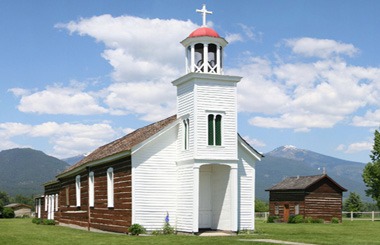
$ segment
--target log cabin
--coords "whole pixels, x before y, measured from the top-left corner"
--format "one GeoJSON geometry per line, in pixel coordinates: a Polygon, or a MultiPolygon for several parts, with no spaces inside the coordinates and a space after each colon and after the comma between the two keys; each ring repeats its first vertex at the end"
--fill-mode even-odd
{"type": "Polygon", "coordinates": [[[341,222],[342,218],[342,192],[348,191],[341,186],[326,174],[321,174],[323,175],[288,177],[265,191],[269,191],[269,216],[278,216],[280,221],[287,222],[291,215],[301,215],[315,219],[322,219],[326,222],[330,222],[332,218],[338,218],[341,222]]]}
{"type": "MultiPolygon", "coordinates": [[[[177,88],[177,114],[139,129],[119,139],[100,147],[71,167],[58,175],[56,180],[45,184],[45,192],[43,196],[36,199],[36,209],[40,218],[54,219],[58,223],[116,232],[126,233],[130,225],[137,223],[144,226],[148,231],[162,228],[168,214],[170,223],[179,232],[197,233],[201,229],[225,230],[235,232],[242,229],[254,230],[255,173],[255,163],[264,156],[250,146],[237,132],[237,84],[242,77],[223,75],[223,51],[228,42],[205,24],[181,42],[186,52],[186,74],[171,83],[177,88]]],[[[204,7],[200,12],[207,13],[204,7]]]]}

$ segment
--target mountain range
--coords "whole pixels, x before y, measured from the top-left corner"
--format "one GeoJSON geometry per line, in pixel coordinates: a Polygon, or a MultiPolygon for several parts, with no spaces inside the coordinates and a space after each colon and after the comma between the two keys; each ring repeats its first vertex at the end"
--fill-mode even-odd
{"type": "Polygon", "coordinates": [[[42,184],[54,179],[57,174],[67,168],[69,165],[65,162],[54,157],[47,155],[41,151],[34,150],[29,148],[15,148],[17,149],[4,150],[0,152],[0,191],[5,191],[9,196],[21,195],[28,196],[44,193],[42,184]]]}
{"type": "MultiPolygon", "coordinates": [[[[283,146],[264,154],[265,157],[260,161],[256,163],[256,197],[264,201],[268,201],[268,192],[264,191],[287,177],[298,176],[315,175],[322,174],[324,171],[339,184],[349,191],[343,195],[347,196],[350,191],[358,193],[361,197],[363,201],[372,202],[372,199],[365,196],[365,187],[361,175],[365,164],[363,163],[344,160],[320,154],[309,150],[299,149],[293,146],[283,146]]],[[[4,191],[13,196],[19,194],[27,196],[43,193],[43,183],[47,182],[54,179],[56,175],[71,165],[81,160],[86,155],[80,155],[73,157],[60,160],[42,152],[26,148],[24,149],[17,149],[5,150],[0,152],[0,191],[4,191]]]]}

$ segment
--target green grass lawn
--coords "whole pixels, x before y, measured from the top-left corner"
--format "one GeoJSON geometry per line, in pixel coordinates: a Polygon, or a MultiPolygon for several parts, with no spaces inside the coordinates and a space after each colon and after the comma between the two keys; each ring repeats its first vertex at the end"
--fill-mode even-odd
{"type": "Polygon", "coordinates": [[[168,236],[145,236],[135,237],[118,234],[88,232],[83,230],[79,230],[58,226],[49,226],[32,224],[31,219],[0,219],[0,245],[13,244],[47,244],[51,245],[58,244],[67,244],[71,245],[78,244],[163,244],[216,244],[220,245],[227,244],[264,244],[264,243],[240,241],[240,239],[273,239],[318,244],[380,244],[380,222],[362,221],[345,221],[341,224],[271,224],[260,221],[256,222],[256,230],[255,234],[226,237],[205,237],[178,235],[168,236]]]}

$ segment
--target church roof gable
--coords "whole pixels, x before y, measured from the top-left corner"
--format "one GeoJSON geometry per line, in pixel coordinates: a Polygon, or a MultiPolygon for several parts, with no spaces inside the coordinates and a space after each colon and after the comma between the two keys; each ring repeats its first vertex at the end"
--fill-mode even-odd
{"type": "Polygon", "coordinates": [[[112,156],[122,152],[131,151],[132,147],[144,141],[157,133],[170,124],[176,120],[176,115],[173,116],[138,129],[114,141],[100,147],[95,150],[77,163],[67,169],[57,176],[66,174],[80,167],[92,162],[112,156]]]}

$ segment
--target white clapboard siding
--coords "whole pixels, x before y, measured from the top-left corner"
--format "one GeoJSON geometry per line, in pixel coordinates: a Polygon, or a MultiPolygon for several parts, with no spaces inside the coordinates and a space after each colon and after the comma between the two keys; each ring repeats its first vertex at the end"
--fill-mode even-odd
{"type": "Polygon", "coordinates": [[[248,230],[254,230],[254,213],[255,191],[255,160],[239,143],[239,148],[238,152],[239,156],[238,167],[238,183],[240,191],[239,202],[239,219],[238,229],[241,230],[247,229],[248,230]]]}
{"type": "Polygon", "coordinates": [[[194,181],[193,168],[193,164],[186,164],[178,166],[178,190],[177,199],[178,203],[177,208],[177,230],[185,232],[193,232],[193,227],[194,215],[199,215],[193,213],[194,199],[193,200],[194,190],[194,181]]]}
{"type": "Polygon", "coordinates": [[[167,131],[150,142],[132,154],[133,181],[132,184],[133,191],[132,195],[133,201],[132,205],[133,209],[133,222],[143,225],[146,229],[151,230],[161,229],[164,225],[166,214],[169,213],[170,225],[175,226],[176,215],[177,187],[177,175],[176,156],[178,127],[176,126],[167,131]]]}
{"type": "Polygon", "coordinates": [[[196,90],[197,105],[196,108],[196,117],[195,119],[197,124],[196,141],[195,145],[196,149],[196,158],[205,159],[237,159],[237,106],[236,83],[219,82],[213,81],[212,83],[206,82],[197,82],[195,90],[196,90]],[[220,113],[222,116],[222,146],[208,146],[208,115],[211,113],[220,113]]]}
{"type": "Polygon", "coordinates": [[[194,83],[185,83],[178,86],[177,91],[177,117],[179,118],[184,117],[188,117],[190,122],[189,137],[189,146],[187,150],[184,150],[184,127],[182,122],[179,128],[178,141],[177,153],[178,151],[178,160],[180,161],[192,158],[194,149],[194,112],[193,114],[194,108],[194,83]]]}

